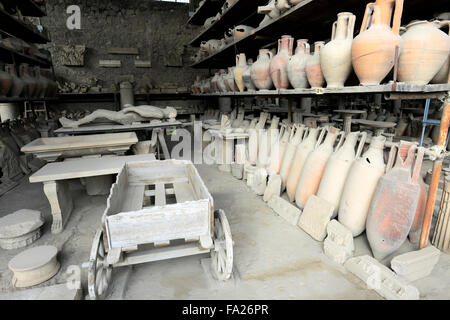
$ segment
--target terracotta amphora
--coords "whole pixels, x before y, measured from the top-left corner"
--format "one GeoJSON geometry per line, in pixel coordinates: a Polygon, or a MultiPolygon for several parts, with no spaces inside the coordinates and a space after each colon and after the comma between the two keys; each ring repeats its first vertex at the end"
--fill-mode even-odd
{"type": "Polygon", "coordinates": [[[19,68],[19,72],[21,80],[24,82],[25,86],[24,90],[25,94],[25,98],[26,97],[30,98],[35,96],[36,88],[36,82],[34,78],[29,74],[28,64],[20,64],[19,68]]]}
{"type": "Polygon", "coordinates": [[[270,62],[274,55],[267,49],[260,49],[258,57],[256,62],[252,65],[250,73],[251,73],[251,78],[256,88],[260,90],[268,90],[272,89],[273,85],[272,79],[270,75],[270,62]]]}
{"type": "Polygon", "coordinates": [[[258,131],[257,129],[258,135],[258,152],[257,165],[258,167],[262,167],[264,168],[269,165],[270,159],[270,137],[269,139],[270,130],[260,129],[258,131]]]}
{"type": "Polygon", "coordinates": [[[381,260],[397,250],[403,243],[406,239],[411,228],[415,215],[420,194],[419,176],[420,174],[424,152],[424,148],[418,148],[410,142],[402,141],[401,140],[395,165],[391,170],[388,166],[388,171],[380,180],[375,191],[367,219],[366,228],[367,238],[375,258],[381,260]],[[417,151],[417,158],[413,169],[413,163],[415,159],[416,149],[417,151]]]}
{"type": "Polygon", "coordinates": [[[289,141],[285,149],[281,166],[280,173],[281,178],[282,182],[282,192],[285,188],[291,167],[296,151],[297,147],[301,142],[303,138],[305,131],[306,127],[303,125],[294,124],[292,132],[293,132],[292,138],[289,141]]]}
{"type": "Polygon", "coordinates": [[[418,176],[418,181],[420,188],[420,194],[415,214],[413,223],[408,236],[411,243],[418,244],[420,239],[425,212],[426,203],[427,199],[427,187],[421,175],[418,176]]]}
{"type": "Polygon", "coordinates": [[[334,143],[339,136],[341,137],[336,148],[339,148],[344,140],[345,132],[333,127],[329,127],[326,137],[323,143],[310,153],[304,164],[295,196],[295,200],[296,204],[299,208],[303,209],[307,201],[311,195],[315,195],[317,192],[328,161],[334,150],[334,143]]]}
{"type": "Polygon", "coordinates": [[[11,73],[3,71],[3,66],[0,70],[0,96],[8,96],[13,86],[13,77],[9,74],[11,73]]]}
{"type": "Polygon", "coordinates": [[[352,69],[351,54],[351,50],[353,39],[353,35],[356,17],[351,12],[342,12],[337,15],[338,17],[337,21],[333,23],[331,41],[324,46],[321,51],[320,58],[322,71],[328,88],[338,88],[343,87],[345,82],[350,74],[352,69]]]}
{"type": "Polygon", "coordinates": [[[309,134],[305,137],[304,137],[302,142],[297,146],[288,176],[286,184],[286,192],[290,201],[292,202],[295,200],[295,196],[296,192],[304,165],[310,153],[322,143],[324,137],[326,132],[326,127],[321,128],[317,127],[318,128],[309,128],[307,133],[309,134]]]}
{"type": "Polygon", "coordinates": [[[311,55],[309,57],[306,64],[306,72],[307,78],[309,83],[312,88],[323,87],[325,80],[322,71],[320,59],[321,54],[321,50],[325,43],[322,41],[318,41],[314,43],[314,53],[311,55]]]}
{"type": "Polygon", "coordinates": [[[270,64],[270,74],[274,85],[276,89],[287,89],[289,86],[289,81],[287,73],[287,66],[289,59],[292,55],[293,52],[294,38],[288,35],[283,35],[281,39],[278,40],[278,53],[271,59],[270,64]]]}
{"type": "Polygon", "coordinates": [[[240,53],[242,54],[236,55],[236,66],[234,70],[234,72],[235,82],[240,92],[244,92],[245,86],[242,77],[243,73],[245,72],[248,67],[246,62],[246,58],[244,53],[240,53]]]}
{"type": "Polygon", "coordinates": [[[275,167],[275,171],[278,175],[280,173],[284,155],[286,148],[286,147],[291,136],[292,129],[290,125],[286,125],[283,135],[280,135],[278,146],[276,149],[277,153],[277,161],[275,167]]]}
{"type": "Polygon", "coordinates": [[[211,88],[212,92],[217,92],[219,91],[217,83],[219,75],[219,74],[217,71],[212,78],[211,81],[211,88]]]}
{"type": "Polygon", "coordinates": [[[438,29],[446,26],[450,26],[450,21],[436,21],[432,22],[424,21],[416,21],[406,26],[406,31],[402,36],[403,48],[399,57],[398,68],[398,77],[399,81],[411,84],[428,84],[440,70],[446,61],[450,53],[450,36],[438,29]]]}
{"type": "Polygon", "coordinates": [[[15,67],[13,64],[7,64],[5,67],[5,71],[10,74],[12,81],[12,86],[9,93],[9,96],[14,97],[19,97],[23,94],[25,84],[17,75],[15,67]]]}
{"type": "Polygon", "coordinates": [[[401,39],[399,32],[403,7],[403,0],[378,0],[374,3],[370,3],[366,6],[366,10],[359,35],[354,38],[352,45],[352,62],[353,68],[362,85],[378,85],[388,74],[394,65],[395,55],[395,47],[399,47],[398,55],[401,53],[401,39]],[[392,29],[391,24],[392,12],[394,8],[395,3],[395,11],[393,16],[392,29]]]}
{"type": "Polygon", "coordinates": [[[384,145],[387,138],[383,136],[377,136],[372,138],[369,148],[361,157],[353,162],[346,179],[339,206],[338,217],[339,222],[348,228],[352,233],[354,237],[360,235],[365,229],[367,216],[372,199],[379,180],[383,176],[386,166],[384,162],[384,145]]]}
{"type": "Polygon", "coordinates": [[[41,75],[45,77],[48,81],[49,84],[46,95],[48,97],[53,97],[57,95],[58,90],[58,86],[56,82],[57,81],[54,81],[52,72],[48,69],[42,69],[41,67],[41,75]]]}
{"type": "Polygon", "coordinates": [[[227,92],[228,90],[225,83],[224,75],[226,74],[226,70],[225,69],[221,69],[220,68],[219,73],[217,80],[217,86],[219,90],[219,92],[227,92]]]}
{"type": "Polygon", "coordinates": [[[347,135],[344,143],[341,148],[337,149],[337,151],[331,155],[324,172],[317,194],[318,197],[331,203],[334,207],[333,218],[337,216],[338,209],[344,186],[349,170],[355,159],[359,158],[365,144],[367,133],[352,132],[347,135]],[[355,147],[360,136],[360,140],[356,153],[355,151],[355,147]]]}
{"type": "Polygon", "coordinates": [[[225,82],[227,86],[231,92],[238,91],[238,89],[235,82],[234,71],[235,67],[230,67],[229,66],[227,75],[225,77],[225,82]]]}
{"type": "Polygon", "coordinates": [[[306,73],[306,64],[309,58],[310,54],[310,47],[307,39],[297,39],[297,45],[295,53],[289,60],[287,68],[289,82],[294,89],[300,88],[307,88],[309,85],[306,73]]]}
{"type": "Polygon", "coordinates": [[[248,59],[247,62],[247,69],[243,72],[242,77],[244,84],[247,89],[247,91],[255,91],[256,89],[251,77],[251,69],[253,65],[253,61],[252,59],[248,59]]]}
{"type": "Polygon", "coordinates": [[[39,82],[40,91],[38,95],[38,97],[42,98],[45,97],[49,85],[49,81],[46,78],[41,75],[40,67],[38,66],[36,66],[33,68],[36,80],[39,82]]]}
{"type": "Polygon", "coordinates": [[[193,93],[196,94],[197,94],[201,93],[200,88],[201,77],[197,75],[195,80],[194,83],[191,88],[193,93]]]}

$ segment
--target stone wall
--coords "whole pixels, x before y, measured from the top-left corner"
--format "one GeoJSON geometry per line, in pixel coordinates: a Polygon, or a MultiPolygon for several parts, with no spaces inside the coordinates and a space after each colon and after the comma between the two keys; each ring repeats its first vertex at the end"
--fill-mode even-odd
{"type": "Polygon", "coordinates": [[[54,62],[55,72],[59,80],[71,81],[80,84],[89,84],[92,79],[98,79],[100,85],[104,88],[111,88],[115,77],[122,75],[133,75],[137,83],[147,76],[154,87],[160,87],[167,83],[171,83],[181,87],[190,87],[196,75],[207,70],[200,71],[188,67],[193,50],[187,44],[200,31],[197,27],[186,24],[188,17],[188,5],[179,3],[129,0],[101,0],[97,1],[85,0],[47,0],[47,16],[41,19],[42,24],[48,29],[52,42],[48,47],[52,53],[54,62]],[[61,45],[86,45],[86,50],[83,67],[70,67],[62,65],[59,61],[57,46],[61,45]],[[66,21],[69,16],[66,12],[68,5],[78,5],[81,10],[81,30],[69,30],[66,26],[66,21]],[[139,56],[108,54],[109,47],[132,48],[139,48],[139,56]],[[99,67],[99,60],[121,60],[122,66],[118,68],[105,68],[99,67]],[[142,60],[151,60],[151,68],[136,68],[133,61],[138,58],[142,60]],[[167,65],[181,64],[180,68],[167,65]]]}

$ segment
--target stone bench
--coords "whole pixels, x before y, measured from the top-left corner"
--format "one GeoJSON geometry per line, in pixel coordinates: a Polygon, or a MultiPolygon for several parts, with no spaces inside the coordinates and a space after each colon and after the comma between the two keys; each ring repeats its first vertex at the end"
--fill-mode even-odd
{"type": "Polygon", "coordinates": [[[44,185],[44,192],[50,204],[53,220],[51,229],[53,234],[60,233],[63,229],[73,209],[73,201],[69,190],[68,179],[82,178],[93,179],[90,183],[96,183],[105,176],[118,173],[126,162],[155,160],[154,154],[145,154],[143,155],[121,156],[107,156],[91,158],[84,158],[72,159],[69,161],[50,163],[46,165],[29,178],[30,183],[42,182],[44,185]]]}

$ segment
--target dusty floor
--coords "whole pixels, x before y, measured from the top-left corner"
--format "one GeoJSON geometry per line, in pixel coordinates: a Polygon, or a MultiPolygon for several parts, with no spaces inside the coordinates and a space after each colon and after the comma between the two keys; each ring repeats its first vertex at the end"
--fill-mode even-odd
{"type": "MultiPolygon", "coordinates": [[[[215,207],[224,209],[230,222],[234,243],[234,261],[235,271],[232,280],[225,283],[215,282],[208,271],[208,255],[194,256],[134,266],[115,270],[111,292],[109,299],[311,299],[382,299],[379,295],[365,286],[360,280],[330,260],[323,254],[322,243],[314,240],[299,228],[290,225],[277,215],[241,181],[226,173],[220,172],[216,166],[200,165],[198,169],[214,199],[215,207]]],[[[88,260],[93,236],[100,223],[100,218],[106,205],[106,196],[87,196],[79,181],[74,180],[71,186],[74,194],[75,208],[64,231],[58,235],[51,235],[50,230],[51,217],[49,205],[42,190],[42,184],[29,184],[26,177],[20,185],[0,198],[0,217],[24,207],[41,211],[45,217],[44,235],[33,245],[54,244],[61,252],[59,258],[62,266],[59,273],[41,286],[65,282],[69,275],[65,272],[70,265],[81,265],[88,260]]],[[[450,299],[450,255],[442,254],[439,262],[430,276],[412,283],[419,289],[422,299],[450,299]]],[[[8,261],[22,249],[8,251],[0,249],[0,293],[18,290],[11,287],[12,274],[7,267],[8,261]]],[[[354,255],[371,254],[366,238],[363,234],[355,240],[356,251],[354,255]]],[[[412,246],[406,242],[399,252],[411,250],[412,246]]],[[[85,272],[83,272],[83,283],[85,286],[85,272]]]]}

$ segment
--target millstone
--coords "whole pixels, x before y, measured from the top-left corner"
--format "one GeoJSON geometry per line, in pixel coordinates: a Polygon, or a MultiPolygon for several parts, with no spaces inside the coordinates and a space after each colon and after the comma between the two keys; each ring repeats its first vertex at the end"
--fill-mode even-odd
{"type": "Polygon", "coordinates": [[[0,246],[4,249],[15,249],[27,246],[37,240],[41,236],[40,227],[45,223],[39,211],[25,209],[21,209],[0,219],[0,246]]]}
{"type": "Polygon", "coordinates": [[[11,259],[8,265],[9,268],[14,274],[12,281],[13,287],[27,287],[36,285],[46,281],[54,276],[58,271],[60,267],[60,264],[57,260],[57,248],[53,246],[39,246],[23,251],[11,259]]]}

